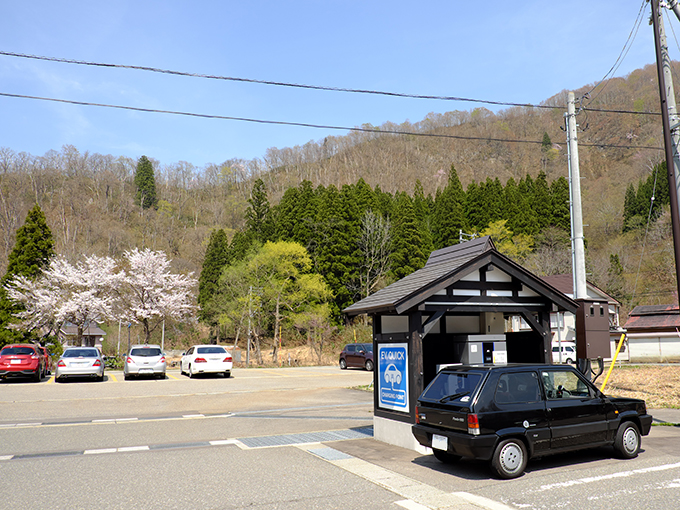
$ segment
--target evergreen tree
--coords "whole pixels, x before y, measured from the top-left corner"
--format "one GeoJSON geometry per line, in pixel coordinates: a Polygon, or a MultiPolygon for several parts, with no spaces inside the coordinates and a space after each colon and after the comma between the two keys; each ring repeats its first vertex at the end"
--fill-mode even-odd
{"type": "Polygon", "coordinates": [[[571,231],[570,208],[570,196],[568,180],[565,177],[561,176],[551,183],[550,190],[552,209],[552,224],[557,227],[569,232],[571,231]]]}
{"type": "Polygon", "coordinates": [[[433,202],[431,196],[425,197],[422,185],[420,180],[416,180],[413,196],[413,205],[422,243],[423,255],[428,256],[433,250],[433,241],[431,231],[431,213],[433,202]]]}
{"type": "Polygon", "coordinates": [[[36,204],[27,216],[24,225],[17,230],[15,245],[8,258],[8,268],[6,273],[0,281],[0,342],[0,346],[16,342],[33,340],[38,339],[36,335],[25,332],[9,329],[8,325],[13,321],[13,314],[22,310],[21,306],[9,300],[3,286],[14,277],[19,275],[34,279],[41,274],[41,270],[47,267],[50,259],[54,256],[54,244],[51,232],[41,208],[36,204]]]}
{"type": "Polygon", "coordinates": [[[534,183],[533,193],[531,196],[531,200],[530,205],[536,216],[538,229],[534,234],[542,230],[552,224],[552,218],[553,214],[552,205],[552,200],[549,186],[547,182],[547,177],[544,171],[541,171],[534,183]]]}
{"type": "Polygon", "coordinates": [[[466,193],[466,214],[467,222],[471,229],[478,232],[484,229],[488,224],[488,220],[485,206],[483,198],[483,194],[481,186],[476,183],[476,181],[472,181],[468,186],[466,193]]]}
{"type": "Polygon", "coordinates": [[[401,279],[414,271],[423,267],[426,261],[426,257],[422,249],[422,241],[413,205],[412,200],[405,192],[396,194],[395,211],[392,217],[392,238],[391,273],[395,280],[401,279]]]}
{"type": "Polygon", "coordinates": [[[543,139],[542,137],[541,149],[542,153],[546,153],[549,152],[552,147],[552,142],[547,132],[544,132],[543,139]]]}
{"type": "Polygon", "coordinates": [[[273,235],[273,222],[265,184],[259,177],[254,183],[248,203],[250,204],[245,213],[247,227],[255,239],[262,244],[270,240],[273,235]]]}
{"type": "Polygon", "coordinates": [[[156,189],[153,165],[146,156],[141,156],[138,162],[134,179],[134,183],[137,188],[136,200],[138,205],[145,209],[156,207],[158,200],[156,194],[156,189]]]}
{"type": "Polygon", "coordinates": [[[214,325],[214,314],[209,310],[211,301],[217,291],[219,278],[229,259],[229,243],[225,231],[221,229],[211,231],[209,243],[205,255],[199,279],[198,295],[197,300],[199,307],[199,319],[207,323],[214,325]]]}
{"type": "Polygon", "coordinates": [[[623,215],[624,219],[622,232],[626,232],[632,229],[632,219],[637,215],[636,206],[637,198],[635,188],[633,184],[630,182],[626,190],[624,201],[624,210],[623,215]]]}
{"type": "Polygon", "coordinates": [[[433,223],[433,231],[434,245],[435,249],[439,249],[456,244],[458,243],[460,230],[465,230],[466,226],[465,215],[465,194],[453,164],[449,174],[449,179],[446,187],[436,197],[434,206],[433,223]]]}

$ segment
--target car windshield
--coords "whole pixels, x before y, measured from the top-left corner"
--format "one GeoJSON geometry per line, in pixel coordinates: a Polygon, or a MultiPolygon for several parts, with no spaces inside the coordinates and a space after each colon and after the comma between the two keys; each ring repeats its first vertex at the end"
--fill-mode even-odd
{"type": "Polygon", "coordinates": [[[98,357],[98,349],[68,349],[63,353],[62,357],[66,358],[89,357],[98,357]]]}
{"type": "Polygon", "coordinates": [[[133,356],[147,357],[160,356],[161,354],[161,348],[153,348],[143,347],[141,348],[135,348],[131,349],[130,355],[133,356]]]}
{"type": "Polygon", "coordinates": [[[196,349],[196,353],[199,354],[223,354],[227,351],[222,347],[214,346],[209,346],[207,347],[199,347],[196,349]]]}
{"type": "Polygon", "coordinates": [[[482,374],[475,372],[440,372],[425,390],[421,398],[440,401],[446,401],[459,399],[468,396],[474,392],[482,379],[482,374]]]}
{"type": "Polygon", "coordinates": [[[30,347],[5,347],[0,351],[0,355],[35,355],[35,350],[30,347]]]}

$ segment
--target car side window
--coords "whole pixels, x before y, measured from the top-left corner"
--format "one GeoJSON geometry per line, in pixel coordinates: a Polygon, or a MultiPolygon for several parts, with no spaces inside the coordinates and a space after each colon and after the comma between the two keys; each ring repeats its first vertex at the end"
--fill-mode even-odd
{"type": "Polygon", "coordinates": [[[564,399],[579,399],[592,397],[592,393],[586,383],[576,373],[569,371],[546,370],[542,372],[542,379],[546,394],[546,396],[549,400],[564,399]]]}
{"type": "Polygon", "coordinates": [[[496,402],[503,403],[538,402],[541,398],[536,372],[517,372],[515,373],[505,373],[500,376],[497,384],[496,393],[496,402]]]}
{"type": "Polygon", "coordinates": [[[348,345],[347,348],[347,352],[350,353],[354,353],[355,351],[355,346],[353,345],[348,345]]]}
{"type": "Polygon", "coordinates": [[[193,354],[194,348],[192,347],[187,351],[186,355],[189,355],[193,354]]]}

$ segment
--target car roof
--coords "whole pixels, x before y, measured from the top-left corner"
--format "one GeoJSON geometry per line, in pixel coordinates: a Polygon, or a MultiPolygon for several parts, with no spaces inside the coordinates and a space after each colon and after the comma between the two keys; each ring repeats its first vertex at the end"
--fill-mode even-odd
{"type": "Polygon", "coordinates": [[[155,347],[160,348],[160,345],[154,344],[134,344],[136,345],[131,345],[130,349],[135,348],[153,348],[151,347],[157,348],[155,347]]]}
{"type": "Polygon", "coordinates": [[[552,369],[571,370],[575,370],[573,366],[568,365],[552,364],[537,364],[515,363],[509,363],[504,365],[481,364],[477,365],[453,365],[442,368],[439,372],[471,371],[499,371],[511,369],[544,369],[548,368],[552,369]]]}

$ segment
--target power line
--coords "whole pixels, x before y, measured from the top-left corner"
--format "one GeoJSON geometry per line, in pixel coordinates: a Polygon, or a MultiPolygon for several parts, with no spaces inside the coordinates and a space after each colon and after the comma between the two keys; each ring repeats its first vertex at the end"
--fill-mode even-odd
{"type": "MultiPolygon", "coordinates": [[[[587,97],[601,84],[606,80],[608,76],[613,75],[620,66],[627,55],[638,32],[645,14],[648,0],[643,0],[632,29],[621,51],[613,65],[601,80],[587,93],[584,95],[587,97]]],[[[608,82],[598,91],[596,96],[591,100],[594,101],[604,90],[608,82]]]]}
{"type": "MultiPolygon", "coordinates": [[[[432,133],[423,133],[371,128],[347,127],[296,122],[268,120],[248,118],[166,110],[88,102],[0,92],[0,96],[13,98],[37,100],[85,106],[99,107],[151,113],[165,114],[223,120],[229,120],[263,124],[280,125],[332,130],[336,130],[412,136],[493,142],[538,144],[542,144],[543,140],[530,140],[494,138],[432,133]]],[[[640,149],[663,150],[661,147],[604,144],[579,142],[579,146],[605,148],[640,149]]]]}
{"type": "MultiPolygon", "coordinates": [[[[275,81],[194,73],[145,66],[105,63],[63,58],[33,55],[6,51],[0,51],[0,55],[46,61],[100,67],[138,70],[180,76],[261,84],[296,88],[340,92],[365,94],[404,98],[467,102],[502,106],[564,110],[567,106],[555,106],[476,99],[451,96],[444,96],[400,93],[396,92],[346,88],[291,83],[275,81]]],[[[647,115],[660,115],[660,113],[617,110],[589,109],[591,111],[624,114],[647,115]]]]}

